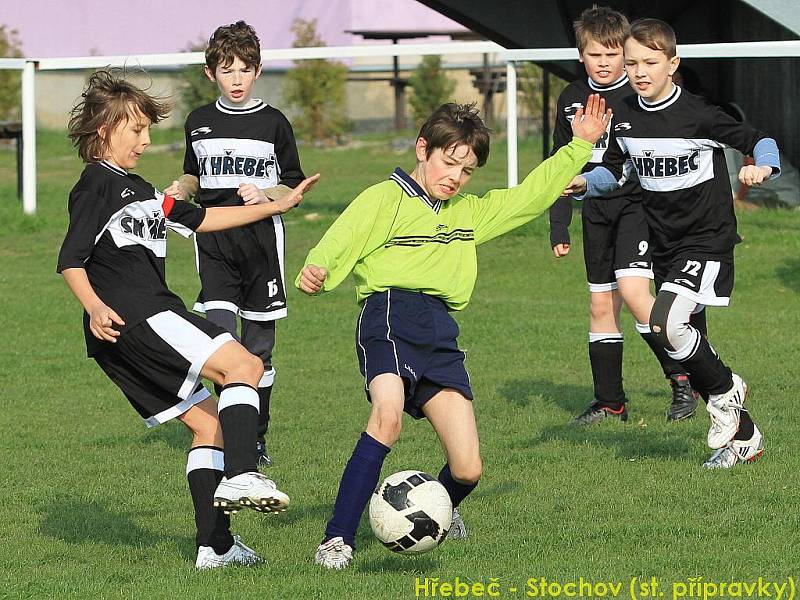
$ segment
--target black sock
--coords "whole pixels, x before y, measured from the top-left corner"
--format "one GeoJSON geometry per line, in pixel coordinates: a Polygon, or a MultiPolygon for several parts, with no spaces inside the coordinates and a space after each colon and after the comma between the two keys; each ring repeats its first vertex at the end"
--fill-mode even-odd
{"type": "Polygon", "coordinates": [[[378,483],[381,467],[390,448],[363,432],[344,470],[340,483],[332,517],[326,525],[325,540],[341,536],[348,545],[355,549],[354,539],[360,519],[369,500],[378,483]]]}
{"type": "Polygon", "coordinates": [[[707,339],[708,335],[708,328],[707,323],[706,310],[704,309],[700,311],[691,315],[689,320],[689,324],[696,329],[697,329],[701,336],[707,339]]]}
{"type": "Polygon", "coordinates": [[[196,538],[196,546],[211,546],[218,555],[226,553],[233,545],[233,538],[230,532],[230,518],[222,512],[213,506],[214,493],[222,478],[223,464],[223,452],[219,448],[207,446],[201,446],[190,449],[187,460],[187,478],[194,507],[197,533],[196,538]]]}
{"type": "Polygon", "coordinates": [[[621,333],[589,333],[589,356],[593,380],[595,401],[602,406],[616,410],[620,408],[626,401],[622,381],[623,337],[621,333]]]}
{"type": "Polygon", "coordinates": [[[256,471],[256,446],[259,398],[256,390],[247,384],[241,383],[233,383],[224,386],[220,395],[218,411],[224,442],[225,477],[231,478],[242,473],[256,471]]]}
{"type": "Polygon", "coordinates": [[[461,483],[455,480],[452,476],[449,464],[446,463],[440,472],[437,479],[447,490],[454,508],[458,507],[461,502],[477,487],[478,483],[468,484],[461,483]]]}
{"type": "Polygon", "coordinates": [[[642,338],[647,344],[657,359],[664,373],[667,378],[673,376],[685,374],[685,370],[679,362],[669,356],[666,349],[658,343],[655,337],[652,333],[648,324],[643,324],[636,322],[636,328],[642,338]]]}
{"type": "Polygon", "coordinates": [[[268,429],[270,418],[270,399],[272,391],[272,385],[258,388],[259,404],[259,415],[257,431],[257,436],[262,442],[268,429]]]}
{"type": "Polygon", "coordinates": [[[698,334],[695,339],[696,349],[687,357],[679,361],[689,375],[692,387],[704,395],[713,395],[726,393],[732,387],[733,383],[731,370],[724,364],[708,342],[706,338],[698,334]]]}

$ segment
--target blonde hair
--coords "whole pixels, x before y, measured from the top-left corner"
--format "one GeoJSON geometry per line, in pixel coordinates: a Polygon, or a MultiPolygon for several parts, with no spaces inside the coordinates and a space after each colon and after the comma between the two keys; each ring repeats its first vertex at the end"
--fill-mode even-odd
{"type": "Polygon", "coordinates": [[[107,131],[111,132],[124,121],[135,117],[139,113],[149,118],[152,123],[156,123],[169,116],[170,106],[166,99],[154,97],[127,81],[123,77],[106,70],[99,70],[91,76],[79,100],[72,109],[68,129],[68,135],[83,161],[88,163],[97,162],[106,154],[107,142],[97,131],[105,125],[107,131]]]}
{"type": "Polygon", "coordinates": [[[631,26],[630,31],[630,37],[651,50],[662,51],[670,60],[676,56],[676,45],[677,45],[675,33],[671,26],[665,22],[658,19],[650,18],[637,19],[631,26]]]}
{"type": "Polygon", "coordinates": [[[599,7],[595,5],[591,8],[585,9],[581,14],[578,20],[573,23],[577,46],[580,52],[593,40],[608,48],[622,47],[626,38],[629,34],[630,25],[625,15],[608,7],[599,7]]]}

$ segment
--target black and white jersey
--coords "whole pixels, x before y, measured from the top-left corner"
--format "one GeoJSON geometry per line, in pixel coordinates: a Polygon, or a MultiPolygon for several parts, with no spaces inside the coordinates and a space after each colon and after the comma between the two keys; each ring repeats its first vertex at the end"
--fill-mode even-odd
{"type": "Polygon", "coordinates": [[[200,189],[196,201],[203,206],[242,205],[242,201],[236,192],[241,184],[253,184],[262,189],[282,184],[295,188],[304,178],[291,125],[281,112],[259,100],[250,108],[231,108],[218,101],[190,112],[185,125],[186,149],[183,172],[198,177],[200,189]]]}
{"type": "MultiPolygon", "coordinates": [[[[122,333],[144,319],[164,310],[185,307],[181,299],[168,289],[165,278],[167,228],[187,237],[204,221],[205,209],[163,195],[141,177],[127,172],[107,162],[87,164],[69,197],[69,227],[59,254],[57,269],[58,273],[71,268],[84,268],[95,293],[125,321],[125,326],[114,326],[122,333]]],[[[88,315],[83,315],[88,352],[90,356],[109,344],[92,336],[88,328],[88,315]]]]}
{"type": "Polygon", "coordinates": [[[637,173],[643,192],[644,207],[651,230],[654,257],[672,257],[686,253],[700,255],[724,255],[730,253],[739,240],[730,184],[723,149],[728,145],[747,155],[753,155],[757,144],[765,135],[746,124],[739,122],[701,97],[675,86],[670,95],[661,101],[649,104],[635,94],[615,108],[614,132],[617,143],[606,153],[607,165],[616,178],[624,161],[629,158],[637,173]]]}
{"type": "MultiPolygon", "coordinates": [[[[626,98],[635,94],[629,83],[628,76],[624,74],[621,78],[606,86],[599,85],[590,78],[582,79],[571,82],[560,95],[557,102],[557,112],[553,135],[553,146],[551,155],[570,142],[573,137],[571,123],[577,110],[584,107],[589,95],[599,93],[606,102],[606,107],[613,110],[626,98]]],[[[567,229],[571,221],[572,202],[570,197],[562,197],[550,208],[551,240],[553,244],[570,242],[567,229]]],[[[603,162],[609,145],[613,141],[613,133],[612,125],[616,118],[616,113],[608,124],[606,133],[596,142],[592,157],[581,172],[588,172],[603,162]]],[[[624,197],[628,198],[637,196],[641,191],[635,178],[629,179],[631,169],[624,169],[625,181],[621,187],[611,191],[602,197],[605,200],[624,197]]]]}

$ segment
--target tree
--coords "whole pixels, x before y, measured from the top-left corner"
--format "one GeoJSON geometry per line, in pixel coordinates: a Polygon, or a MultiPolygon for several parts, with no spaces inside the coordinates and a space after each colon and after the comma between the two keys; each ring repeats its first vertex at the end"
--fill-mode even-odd
{"type": "MultiPolygon", "coordinates": [[[[214,102],[219,96],[218,88],[213,82],[209,81],[205,73],[203,65],[191,65],[183,68],[181,72],[180,96],[182,105],[187,113],[201,106],[214,102]]],[[[199,41],[188,45],[187,50],[192,52],[205,51],[207,45],[204,41],[199,41]]]]}
{"type": "MultiPolygon", "coordinates": [[[[299,111],[299,117],[293,120],[295,131],[300,138],[321,142],[333,142],[347,130],[349,125],[346,115],[346,93],[347,67],[339,62],[320,59],[295,61],[295,66],[286,73],[283,93],[285,103],[299,111]]],[[[296,35],[292,47],[320,47],[326,45],[316,30],[316,20],[296,19],[290,30],[296,35]]]]}
{"type": "MultiPolygon", "coordinates": [[[[532,62],[525,62],[518,65],[517,69],[518,87],[523,99],[518,105],[520,114],[526,115],[530,131],[541,131],[542,127],[541,119],[543,106],[543,82],[544,72],[540,66],[532,62]]],[[[557,108],[557,99],[568,83],[560,78],[550,75],[549,80],[549,97],[550,101],[549,110],[551,117],[555,116],[557,108]]]]}
{"type": "MultiPolygon", "coordinates": [[[[21,74],[18,70],[2,69],[0,73],[0,119],[18,119],[20,115],[21,95],[21,74]]],[[[17,30],[10,30],[4,25],[0,25],[0,56],[8,58],[19,58],[23,56],[17,30]]]]}
{"type": "Polygon", "coordinates": [[[451,100],[451,96],[455,88],[456,83],[445,75],[440,56],[429,55],[424,57],[410,77],[409,82],[412,87],[410,102],[416,126],[420,126],[428,116],[442,104],[451,100]]]}

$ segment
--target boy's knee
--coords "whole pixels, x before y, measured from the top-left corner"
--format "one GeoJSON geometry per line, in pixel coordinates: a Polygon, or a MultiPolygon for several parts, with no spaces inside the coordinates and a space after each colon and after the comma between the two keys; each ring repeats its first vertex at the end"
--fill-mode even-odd
{"type": "Polygon", "coordinates": [[[257,381],[260,380],[264,373],[264,366],[263,362],[261,358],[255,355],[248,352],[248,357],[246,366],[250,375],[257,381]]]}
{"type": "Polygon", "coordinates": [[[614,312],[613,302],[610,295],[607,295],[591,294],[590,299],[590,314],[591,318],[597,320],[612,317],[614,312]]]}
{"type": "Polygon", "coordinates": [[[478,483],[482,475],[482,464],[479,458],[467,464],[461,465],[450,465],[451,475],[458,482],[467,485],[474,485],[478,483]]]}
{"type": "Polygon", "coordinates": [[[375,431],[368,431],[368,433],[387,446],[391,446],[396,442],[400,435],[402,428],[402,416],[389,411],[383,411],[377,415],[372,421],[372,426],[368,428],[375,431]]]}

